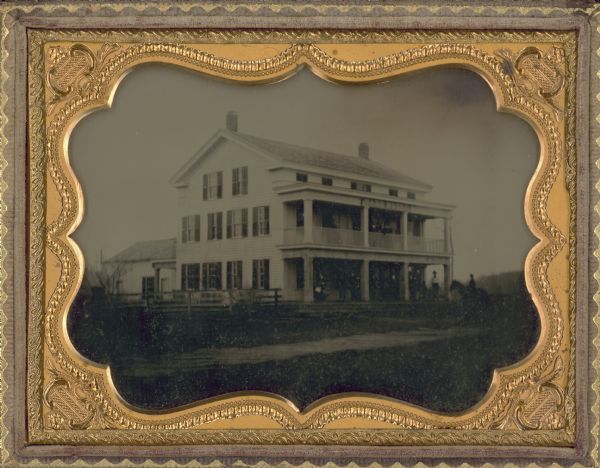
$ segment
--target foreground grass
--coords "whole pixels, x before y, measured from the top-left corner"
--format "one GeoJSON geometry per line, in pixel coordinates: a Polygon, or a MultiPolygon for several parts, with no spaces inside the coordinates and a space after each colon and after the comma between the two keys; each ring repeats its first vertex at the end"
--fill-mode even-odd
{"type": "Polygon", "coordinates": [[[492,297],[488,304],[474,302],[416,304],[373,308],[348,313],[338,304],[334,312],[314,314],[301,313],[294,307],[237,311],[217,311],[178,315],[142,310],[116,311],[104,304],[92,304],[84,310],[75,310],[70,314],[69,333],[79,351],[94,361],[110,365],[118,389],[128,401],[141,407],[157,409],[177,406],[228,392],[250,390],[268,391],[282,395],[303,407],[326,395],[347,391],[376,393],[393,397],[440,411],[460,411],[477,402],[489,387],[493,369],[516,362],[531,349],[539,333],[536,313],[529,299],[522,295],[492,297]],[[378,335],[393,332],[411,333],[426,330],[445,330],[451,327],[478,331],[467,335],[460,334],[443,339],[396,346],[326,353],[309,351],[297,356],[251,363],[224,364],[216,359],[213,365],[187,366],[181,356],[188,352],[200,356],[232,348],[247,348],[249,353],[258,346],[274,346],[369,334],[376,340],[378,335]],[[158,372],[157,362],[173,362],[173,372],[158,372]]]}

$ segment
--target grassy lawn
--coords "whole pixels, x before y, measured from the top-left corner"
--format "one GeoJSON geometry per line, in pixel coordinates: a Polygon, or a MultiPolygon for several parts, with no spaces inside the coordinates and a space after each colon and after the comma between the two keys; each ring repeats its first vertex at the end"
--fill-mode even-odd
{"type": "Polygon", "coordinates": [[[477,402],[488,388],[492,369],[518,361],[534,345],[539,333],[536,313],[529,299],[521,295],[491,297],[489,303],[468,302],[375,306],[362,310],[344,311],[343,304],[333,306],[331,312],[307,313],[287,305],[275,310],[264,308],[231,312],[227,310],[177,314],[137,309],[116,311],[105,303],[97,302],[71,312],[69,318],[69,334],[80,352],[94,361],[110,364],[117,388],[130,403],[146,408],[169,408],[232,391],[257,390],[281,394],[302,408],[325,395],[347,391],[376,393],[393,397],[440,411],[460,411],[477,402]],[[259,347],[295,344],[300,347],[306,342],[367,335],[374,340],[397,332],[405,335],[442,332],[449,329],[468,330],[467,334],[449,334],[440,339],[403,345],[354,350],[348,349],[328,353],[306,350],[301,355],[258,362],[222,365],[218,362],[202,367],[186,367],[181,355],[212,356],[233,348],[245,348],[249,355],[259,347]],[[157,362],[173,363],[172,371],[155,371],[157,362]]]}

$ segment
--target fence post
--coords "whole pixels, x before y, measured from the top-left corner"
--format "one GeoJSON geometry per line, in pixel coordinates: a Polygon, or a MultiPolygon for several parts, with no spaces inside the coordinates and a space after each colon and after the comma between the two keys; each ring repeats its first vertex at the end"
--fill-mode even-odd
{"type": "Polygon", "coordinates": [[[189,314],[191,314],[191,291],[186,291],[187,312],[189,314]]]}
{"type": "Polygon", "coordinates": [[[279,289],[275,289],[274,302],[275,307],[277,310],[279,303],[279,289]]]}

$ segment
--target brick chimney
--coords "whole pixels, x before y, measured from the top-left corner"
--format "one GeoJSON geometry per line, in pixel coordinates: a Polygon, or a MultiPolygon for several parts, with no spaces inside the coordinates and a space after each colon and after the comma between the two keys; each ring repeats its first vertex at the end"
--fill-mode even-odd
{"type": "Polygon", "coordinates": [[[363,159],[369,159],[369,144],[365,142],[363,142],[359,144],[358,151],[359,157],[363,159]]]}
{"type": "Polygon", "coordinates": [[[235,132],[237,132],[238,128],[238,116],[236,112],[234,111],[229,111],[226,116],[226,129],[235,132]]]}

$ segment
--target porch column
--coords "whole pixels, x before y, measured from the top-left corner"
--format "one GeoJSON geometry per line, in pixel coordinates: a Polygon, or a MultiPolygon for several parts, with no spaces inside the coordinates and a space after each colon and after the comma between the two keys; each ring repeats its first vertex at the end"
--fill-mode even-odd
{"type": "Polygon", "coordinates": [[[361,209],[361,213],[362,217],[361,222],[361,226],[363,233],[363,243],[365,247],[369,247],[369,205],[363,205],[361,209]]]}
{"type": "Polygon", "coordinates": [[[401,290],[403,298],[406,302],[410,300],[409,277],[409,264],[410,263],[406,262],[404,264],[403,262],[402,273],[402,290],[401,290]]]}
{"type": "Polygon", "coordinates": [[[369,301],[369,292],[370,294],[369,285],[369,260],[363,260],[361,270],[361,299],[364,301],[369,301]]]}
{"type": "Polygon", "coordinates": [[[161,294],[160,287],[160,268],[156,267],[155,266],[154,285],[154,295],[155,299],[159,299],[161,294]]]}
{"type": "Polygon", "coordinates": [[[450,218],[446,217],[445,219],[444,217],[444,230],[445,248],[445,252],[450,254],[451,250],[451,244],[450,223],[450,218]]]}
{"type": "Polygon", "coordinates": [[[304,283],[303,298],[304,302],[314,302],[314,258],[310,256],[306,255],[303,258],[304,279],[304,283]]]}
{"type": "Polygon", "coordinates": [[[401,232],[402,246],[402,250],[404,251],[408,250],[408,215],[407,211],[403,211],[402,213],[401,232]]]}
{"type": "Polygon", "coordinates": [[[304,215],[304,243],[313,243],[313,199],[303,199],[304,215]]]}
{"type": "Polygon", "coordinates": [[[450,292],[450,287],[452,282],[453,270],[453,266],[451,261],[450,263],[446,264],[444,264],[444,290],[447,298],[449,296],[450,292]]]}

